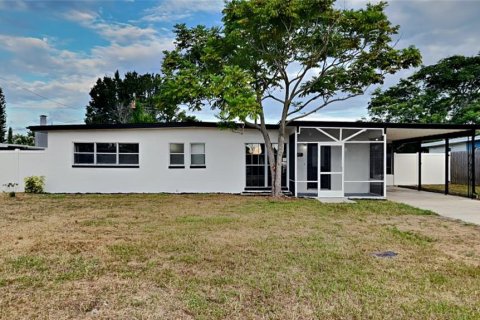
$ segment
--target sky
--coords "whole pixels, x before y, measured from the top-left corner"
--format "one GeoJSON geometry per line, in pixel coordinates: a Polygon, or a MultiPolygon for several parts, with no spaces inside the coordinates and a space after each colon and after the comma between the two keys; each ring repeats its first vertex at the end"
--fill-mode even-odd
{"type": "MultiPolygon", "coordinates": [[[[189,26],[203,24],[208,26],[221,25],[222,0],[175,0],[151,1],[122,0],[98,1],[93,0],[73,1],[11,1],[0,0],[0,86],[3,90],[7,101],[7,125],[19,132],[24,130],[26,126],[38,124],[39,115],[47,114],[49,124],[83,123],[89,92],[98,77],[111,76],[117,69],[121,73],[134,70],[140,73],[154,73],[159,72],[164,50],[172,50],[174,39],[171,28],[178,23],[185,23],[189,26]]],[[[472,56],[480,53],[480,0],[390,0],[387,14],[392,22],[401,26],[397,41],[397,49],[413,45],[421,50],[424,65],[430,65],[443,58],[456,54],[472,56]]],[[[366,107],[370,98],[371,88],[364,96],[329,106],[310,118],[318,120],[357,120],[367,115],[366,107]]],[[[363,8],[368,1],[360,0],[344,0],[337,2],[337,6],[348,8],[363,8]]],[[[384,87],[392,86],[402,77],[408,76],[415,70],[411,69],[387,77],[384,87]]],[[[200,119],[206,121],[215,120],[214,112],[209,110],[194,114],[200,119]]],[[[274,123],[277,118],[274,106],[268,106],[267,119],[274,123]]]]}

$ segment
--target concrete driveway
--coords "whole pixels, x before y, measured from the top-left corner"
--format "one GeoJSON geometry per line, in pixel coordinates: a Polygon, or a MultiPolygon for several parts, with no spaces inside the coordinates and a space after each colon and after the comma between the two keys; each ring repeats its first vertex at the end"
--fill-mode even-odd
{"type": "Polygon", "coordinates": [[[438,193],[419,191],[411,189],[394,187],[389,187],[387,191],[387,199],[392,201],[407,204],[422,209],[430,210],[442,216],[454,219],[458,219],[463,221],[480,225],[480,201],[456,196],[446,195],[438,193]]]}

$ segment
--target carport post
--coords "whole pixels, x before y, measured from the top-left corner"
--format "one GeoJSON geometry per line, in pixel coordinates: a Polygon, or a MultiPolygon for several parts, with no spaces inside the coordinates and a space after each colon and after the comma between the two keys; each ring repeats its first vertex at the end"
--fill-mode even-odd
{"type": "Polygon", "coordinates": [[[449,138],[446,138],[445,141],[445,191],[445,195],[448,195],[449,191],[449,138]]]}
{"type": "Polygon", "coordinates": [[[422,145],[421,139],[418,143],[418,191],[421,191],[422,179],[421,180],[422,172],[422,168],[421,151],[421,143],[422,145]]]}
{"type": "Polygon", "coordinates": [[[476,183],[475,160],[475,144],[476,132],[474,129],[472,133],[471,146],[472,150],[471,155],[471,172],[472,176],[471,180],[472,186],[471,184],[472,192],[472,198],[475,198],[476,188],[476,183]]]}

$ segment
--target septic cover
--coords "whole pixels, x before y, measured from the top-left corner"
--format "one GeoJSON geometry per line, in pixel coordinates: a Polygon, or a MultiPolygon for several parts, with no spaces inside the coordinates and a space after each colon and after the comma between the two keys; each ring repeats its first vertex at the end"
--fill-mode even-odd
{"type": "Polygon", "coordinates": [[[396,252],[390,251],[386,251],[382,252],[376,252],[371,255],[382,258],[392,258],[398,255],[396,252]]]}

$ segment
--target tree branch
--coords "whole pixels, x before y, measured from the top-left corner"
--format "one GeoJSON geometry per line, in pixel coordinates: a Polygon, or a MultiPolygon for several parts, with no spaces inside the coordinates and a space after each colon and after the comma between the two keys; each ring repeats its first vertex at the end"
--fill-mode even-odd
{"type": "Polygon", "coordinates": [[[361,95],[363,93],[357,93],[355,94],[351,94],[347,96],[344,97],[331,100],[325,102],[321,105],[308,112],[288,120],[287,119],[287,124],[291,122],[305,117],[314,113],[315,113],[321,109],[334,102],[344,101],[357,96],[361,95]]]}
{"type": "Polygon", "coordinates": [[[272,99],[280,103],[284,104],[285,102],[285,101],[272,95],[273,94],[269,94],[265,96],[262,99],[262,101],[270,98],[271,99],[272,99]]]}

